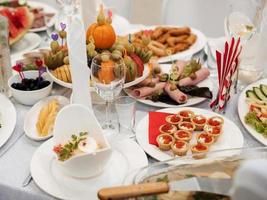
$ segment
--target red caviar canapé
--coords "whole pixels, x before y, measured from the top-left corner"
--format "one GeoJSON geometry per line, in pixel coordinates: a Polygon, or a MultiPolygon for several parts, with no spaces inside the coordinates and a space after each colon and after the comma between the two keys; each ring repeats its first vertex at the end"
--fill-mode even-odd
{"type": "Polygon", "coordinates": [[[208,149],[208,147],[199,143],[192,148],[196,149],[198,151],[204,151],[208,149]]]}
{"type": "Polygon", "coordinates": [[[183,111],[179,112],[180,116],[187,118],[191,117],[192,115],[193,114],[189,111],[183,111]]]}
{"type": "Polygon", "coordinates": [[[175,133],[179,138],[185,138],[189,137],[189,133],[183,130],[180,130],[175,133]]]}
{"type": "Polygon", "coordinates": [[[166,125],[163,125],[161,129],[163,129],[161,130],[165,132],[169,132],[173,129],[173,125],[169,124],[164,124],[166,125]]]}
{"type": "Polygon", "coordinates": [[[174,123],[176,123],[182,120],[181,119],[178,115],[173,115],[172,117],[171,115],[170,121],[174,123]]]}
{"type": "Polygon", "coordinates": [[[201,115],[198,115],[193,118],[193,122],[197,124],[205,124],[206,122],[206,118],[201,115]]]}
{"type": "Polygon", "coordinates": [[[213,117],[208,120],[208,124],[212,126],[220,126],[223,122],[224,121],[220,118],[218,117],[213,117]]]}
{"type": "Polygon", "coordinates": [[[189,122],[184,122],[180,124],[180,127],[184,127],[188,129],[193,129],[194,128],[192,124],[189,122]]]}
{"type": "Polygon", "coordinates": [[[180,149],[182,148],[186,145],[185,142],[181,141],[176,141],[174,144],[175,148],[180,149]]]}
{"type": "Polygon", "coordinates": [[[161,137],[160,135],[159,141],[163,144],[170,144],[172,141],[172,137],[168,135],[162,135],[161,137]]]}
{"type": "Polygon", "coordinates": [[[206,133],[203,133],[198,136],[198,141],[200,139],[204,141],[206,143],[210,143],[212,140],[213,139],[211,135],[210,137],[210,135],[206,133]]]}

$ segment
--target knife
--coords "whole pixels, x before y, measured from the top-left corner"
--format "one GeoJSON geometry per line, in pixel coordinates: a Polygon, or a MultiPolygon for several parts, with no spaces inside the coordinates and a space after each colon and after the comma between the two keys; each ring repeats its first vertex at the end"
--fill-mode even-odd
{"type": "Polygon", "coordinates": [[[99,190],[98,195],[99,200],[116,200],[137,197],[149,195],[167,193],[170,191],[181,191],[179,192],[188,191],[197,191],[213,193],[224,195],[229,195],[232,184],[232,179],[224,179],[204,177],[193,177],[177,181],[173,181],[168,183],[164,182],[157,182],[145,183],[134,185],[122,186],[106,188],[99,190]]]}

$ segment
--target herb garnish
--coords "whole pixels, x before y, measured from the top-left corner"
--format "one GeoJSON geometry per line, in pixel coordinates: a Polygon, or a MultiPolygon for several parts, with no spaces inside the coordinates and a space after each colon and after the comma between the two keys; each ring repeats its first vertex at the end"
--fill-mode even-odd
{"type": "Polygon", "coordinates": [[[76,135],[72,135],[70,140],[65,144],[63,146],[60,144],[56,146],[54,146],[53,151],[57,154],[58,158],[60,161],[64,161],[68,159],[72,156],[73,156],[74,151],[78,149],[78,147],[79,143],[87,138],[88,132],[80,132],[78,136],[76,135]]]}

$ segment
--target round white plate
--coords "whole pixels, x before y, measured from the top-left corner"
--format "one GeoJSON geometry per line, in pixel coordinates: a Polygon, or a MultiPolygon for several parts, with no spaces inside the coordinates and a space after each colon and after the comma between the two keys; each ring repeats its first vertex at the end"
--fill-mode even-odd
{"type": "MultiPolygon", "coordinates": [[[[222,134],[215,143],[211,146],[210,151],[222,150],[224,149],[239,148],[243,147],[243,136],[239,128],[231,121],[223,116],[213,112],[206,110],[197,108],[189,107],[184,108],[168,108],[156,111],[158,112],[175,113],[186,109],[191,110],[197,114],[201,114],[206,117],[219,116],[224,119],[224,124],[222,129],[223,133],[222,134]]],[[[147,153],[152,157],[160,161],[165,161],[174,157],[171,151],[164,152],[154,145],[149,144],[148,136],[149,118],[147,114],[138,124],[136,130],[136,138],[138,142],[143,149],[147,153]]],[[[187,155],[191,154],[189,151],[187,155]]],[[[196,133],[194,131],[193,135],[196,133]]]]}
{"type": "MultiPolygon", "coordinates": [[[[55,15],[50,19],[49,23],[52,25],[56,24],[55,23],[58,12],[56,9],[51,6],[48,5],[48,4],[40,2],[32,1],[27,1],[27,4],[33,8],[37,8],[38,7],[43,8],[43,11],[46,13],[54,13],[55,15]]],[[[39,32],[44,31],[48,28],[45,26],[38,28],[34,28],[30,29],[30,32],[39,32]]]]}
{"type": "MultiPolygon", "coordinates": [[[[127,88],[137,84],[144,80],[148,77],[149,73],[149,69],[147,65],[144,66],[144,71],[142,76],[135,79],[135,80],[124,84],[124,88],[127,88]]],[[[50,75],[53,80],[53,81],[62,86],[68,88],[72,88],[72,83],[67,83],[58,79],[53,75],[49,69],[47,69],[48,74],[50,75]]],[[[90,91],[94,91],[94,88],[93,87],[89,87],[90,89],[90,91]]]]}
{"type": "Polygon", "coordinates": [[[244,89],[241,93],[239,97],[238,104],[238,111],[239,117],[243,125],[250,134],[257,140],[263,144],[267,146],[267,138],[263,136],[263,135],[259,133],[252,127],[245,123],[245,117],[246,115],[249,111],[249,107],[247,103],[246,102],[246,91],[251,89],[254,87],[259,87],[260,84],[266,84],[267,86],[267,79],[263,79],[251,84],[244,89]]]}
{"type": "Polygon", "coordinates": [[[11,46],[11,57],[15,57],[19,54],[27,52],[32,50],[36,48],[40,45],[41,41],[41,37],[38,34],[34,33],[28,33],[24,35],[23,38],[11,46]]]}
{"type": "Polygon", "coordinates": [[[53,134],[52,132],[46,136],[44,137],[39,136],[36,129],[36,125],[38,118],[40,112],[43,107],[44,106],[50,101],[53,99],[57,99],[59,101],[60,105],[61,108],[69,104],[69,100],[66,97],[62,96],[50,96],[48,97],[43,99],[36,103],[29,111],[26,115],[24,123],[24,131],[26,135],[27,136],[31,139],[38,141],[44,140],[50,138],[53,134]]]}
{"type": "MultiPolygon", "coordinates": [[[[178,59],[182,59],[190,57],[194,54],[198,52],[204,48],[207,42],[207,39],[205,35],[200,31],[196,29],[190,27],[191,31],[197,36],[197,39],[195,43],[188,49],[184,51],[168,56],[162,57],[157,61],[160,62],[165,62],[178,59]]],[[[123,35],[131,34],[137,32],[141,30],[139,29],[132,29],[122,34],[123,35]]],[[[159,26],[147,26],[147,27],[140,29],[142,30],[149,29],[153,29],[159,26]]],[[[182,26],[170,25],[165,25],[161,27],[180,27],[182,26]]]]}
{"type": "Polygon", "coordinates": [[[5,96],[1,94],[0,95],[0,124],[2,125],[0,129],[0,147],[4,145],[12,134],[16,124],[17,115],[16,110],[14,106],[10,100],[5,96]]]}
{"type": "MultiPolygon", "coordinates": [[[[130,96],[140,102],[147,105],[156,107],[165,108],[169,108],[173,107],[175,108],[180,107],[191,106],[199,103],[205,100],[206,100],[206,98],[198,97],[189,97],[187,102],[185,104],[175,105],[169,104],[162,102],[153,102],[152,100],[140,99],[137,98],[132,95],[131,94],[130,89],[125,89],[126,94],[130,96]]],[[[199,87],[208,87],[212,93],[213,87],[213,83],[211,78],[209,77],[196,85],[199,87]]],[[[164,64],[160,65],[162,70],[164,73],[168,73],[171,68],[171,65],[166,64],[162,65],[164,64]]]]}
{"type": "Polygon", "coordinates": [[[54,155],[52,151],[54,143],[52,138],[44,143],[37,149],[32,158],[31,165],[31,174],[35,182],[42,190],[55,197],[61,199],[84,200],[97,200],[97,191],[104,187],[108,187],[122,184],[125,177],[129,172],[142,167],[147,166],[148,163],[147,158],[143,150],[139,146],[139,145],[131,140],[126,140],[118,142],[112,153],[111,159],[108,163],[106,168],[102,174],[96,177],[88,179],[78,179],[65,175],[59,169],[55,161],[54,155]]]}

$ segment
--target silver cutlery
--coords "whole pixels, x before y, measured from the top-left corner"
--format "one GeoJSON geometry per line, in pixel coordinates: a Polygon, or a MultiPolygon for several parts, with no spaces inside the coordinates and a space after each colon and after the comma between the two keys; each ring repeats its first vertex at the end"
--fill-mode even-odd
{"type": "Polygon", "coordinates": [[[22,184],[22,187],[25,187],[30,184],[30,183],[32,179],[31,173],[30,172],[24,180],[22,184]]]}

